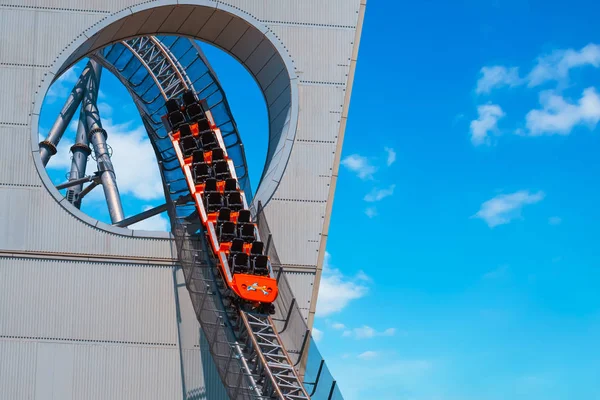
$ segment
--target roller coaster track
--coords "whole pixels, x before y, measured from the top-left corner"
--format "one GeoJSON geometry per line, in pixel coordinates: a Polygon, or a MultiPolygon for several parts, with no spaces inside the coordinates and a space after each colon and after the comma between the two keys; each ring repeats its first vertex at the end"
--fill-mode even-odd
{"type": "MultiPolygon", "coordinates": [[[[167,204],[179,260],[196,315],[208,343],[210,352],[230,399],[285,400],[310,399],[300,377],[305,349],[310,336],[285,277],[279,270],[278,281],[280,294],[275,303],[274,317],[240,310],[226,294],[226,285],[221,279],[215,260],[206,239],[205,230],[197,212],[197,207],[182,168],[183,160],[171,143],[169,136],[159,133],[164,130],[159,118],[165,107],[156,105],[191,89],[201,98],[208,98],[221,89],[218,85],[213,91],[208,87],[195,88],[199,79],[190,79],[186,67],[169,51],[169,47],[155,37],[143,37],[121,42],[92,57],[114,73],[127,87],[135,101],[156,151],[167,196],[167,204]],[[295,327],[286,330],[292,313],[295,327]],[[148,72],[143,78],[137,79],[142,68],[148,72]],[[133,56],[124,56],[127,52],[133,56]]],[[[234,125],[233,132],[223,132],[222,139],[226,151],[240,145],[239,138],[234,125]]],[[[271,240],[266,221],[260,210],[255,210],[255,221],[262,236],[271,240]]],[[[244,166],[236,165],[234,169],[242,188],[247,175],[244,166]]],[[[274,245],[266,247],[272,263],[278,263],[274,245]]],[[[214,121],[221,128],[229,122],[214,121]]],[[[212,107],[203,102],[209,116],[212,107]]]]}

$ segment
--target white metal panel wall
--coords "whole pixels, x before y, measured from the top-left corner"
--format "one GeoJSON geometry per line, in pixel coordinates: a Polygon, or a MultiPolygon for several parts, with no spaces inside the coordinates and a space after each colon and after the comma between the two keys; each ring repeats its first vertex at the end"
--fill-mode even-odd
{"type": "Polygon", "coordinates": [[[356,25],[358,10],[358,2],[353,2],[346,0],[330,0],[274,1],[223,0],[219,2],[233,6],[238,7],[266,23],[290,23],[332,26],[338,26],[352,28],[356,25]]]}
{"type": "Polygon", "coordinates": [[[30,132],[27,127],[15,126],[0,126],[0,185],[15,185],[34,186],[41,187],[42,183],[31,158],[30,147],[30,132]]]}
{"type": "Polygon", "coordinates": [[[71,13],[29,8],[20,8],[2,7],[0,15],[0,37],[7,37],[10,31],[20,33],[13,40],[5,41],[0,49],[0,59],[4,63],[39,66],[49,66],[57,57],[64,47],[64,43],[69,43],[73,40],[85,29],[103,18],[105,14],[79,12],[77,18],[73,18],[71,13]],[[51,36],[43,29],[38,28],[38,27],[53,26],[51,36]]]}
{"type": "Polygon", "coordinates": [[[21,400],[28,400],[35,399],[35,385],[31,382],[36,373],[37,345],[35,342],[11,340],[4,340],[0,339],[0,399],[21,400]]]}
{"type": "Polygon", "coordinates": [[[288,269],[286,269],[285,275],[292,288],[294,288],[294,295],[304,318],[307,319],[310,307],[311,299],[313,292],[313,288],[315,276],[315,272],[298,272],[288,269]]]}
{"type": "Polygon", "coordinates": [[[0,225],[0,249],[15,250],[39,251],[59,253],[126,256],[132,257],[168,259],[176,255],[172,252],[170,240],[146,238],[134,238],[108,233],[85,224],[63,209],[49,194],[45,188],[35,188],[0,186],[0,220],[7,222],[0,225]]]}
{"type": "MultiPolygon", "coordinates": [[[[41,79],[45,72],[42,68],[25,67],[15,66],[5,63],[0,58],[0,87],[5,95],[5,97],[0,103],[0,125],[4,125],[29,126],[31,109],[33,105],[34,96],[41,79]]],[[[2,43],[6,41],[5,37],[10,37],[11,35],[3,36],[2,43]]],[[[29,163],[31,160],[24,157],[29,163]]]]}
{"type": "Polygon", "coordinates": [[[177,343],[176,313],[171,268],[154,266],[10,258],[0,258],[0,337],[30,337],[80,341],[80,340],[159,344],[176,347],[177,343]]]}

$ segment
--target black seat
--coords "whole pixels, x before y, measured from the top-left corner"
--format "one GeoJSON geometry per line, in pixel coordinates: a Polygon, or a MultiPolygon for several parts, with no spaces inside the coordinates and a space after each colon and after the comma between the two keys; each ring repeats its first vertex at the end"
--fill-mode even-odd
{"type": "Polygon", "coordinates": [[[219,214],[217,218],[217,224],[219,225],[225,222],[226,222],[230,221],[231,211],[229,208],[224,207],[219,210],[219,214]]]}
{"type": "Polygon", "coordinates": [[[249,263],[248,254],[241,252],[243,253],[235,253],[230,256],[230,262],[232,273],[245,273],[249,272],[250,266],[249,268],[249,263]]]}
{"type": "Polygon", "coordinates": [[[170,124],[173,131],[178,129],[181,125],[185,123],[185,118],[182,112],[178,110],[177,110],[168,114],[168,120],[170,124]]]}
{"type": "Polygon", "coordinates": [[[204,156],[204,152],[201,150],[197,150],[193,152],[193,156],[192,162],[193,164],[197,163],[201,163],[205,162],[204,156]]]}
{"type": "Polygon", "coordinates": [[[222,243],[227,242],[231,242],[236,236],[236,224],[232,222],[228,221],[227,222],[223,222],[219,227],[219,242],[222,243]]]}
{"type": "Polygon", "coordinates": [[[226,179],[224,189],[225,192],[230,192],[237,191],[237,183],[236,179],[230,178],[228,179],[226,179]]]}
{"type": "Polygon", "coordinates": [[[230,178],[231,178],[231,173],[227,161],[221,160],[222,161],[213,162],[213,168],[215,175],[216,179],[221,180],[226,180],[230,178]]]}
{"type": "Polygon", "coordinates": [[[208,164],[201,162],[202,163],[197,163],[193,164],[193,171],[194,181],[196,185],[200,184],[205,183],[208,178],[210,178],[211,174],[211,170],[208,164]]]}
{"type": "Polygon", "coordinates": [[[217,183],[216,179],[212,178],[210,178],[206,180],[205,185],[205,192],[217,192],[217,183]]]}
{"type": "Polygon", "coordinates": [[[198,126],[199,132],[209,131],[210,130],[210,126],[208,121],[204,116],[203,118],[197,119],[198,120],[194,121],[198,123],[198,126]]]}
{"type": "Polygon", "coordinates": [[[219,211],[223,205],[223,201],[221,193],[217,192],[206,192],[204,195],[204,202],[205,208],[207,213],[211,213],[219,211]]]}
{"type": "Polygon", "coordinates": [[[268,257],[264,255],[259,255],[255,257],[254,257],[252,261],[254,274],[259,275],[268,275],[269,271],[268,270],[268,257]]]}
{"type": "Polygon", "coordinates": [[[166,102],[167,114],[168,114],[172,113],[176,111],[180,111],[179,105],[176,99],[170,99],[166,102]]]}
{"type": "Polygon", "coordinates": [[[255,228],[254,224],[250,223],[243,223],[245,224],[238,225],[238,237],[239,237],[247,243],[252,243],[256,239],[255,236],[255,228]]]}
{"type": "Polygon", "coordinates": [[[187,90],[183,93],[182,97],[183,103],[187,106],[188,106],[197,102],[197,99],[193,91],[187,90]]]}
{"type": "Polygon", "coordinates": [[[181,139],[180,142],[181,151],[182,151],[184,158],[190,157],[197,148],[197,143],[193,136],[188,136],[181,139]]]}
{"type": "Polygon", "coordinates": [[[226,206],[232,210],[233,211],[238,211],[243,209],[244,207],[242,197],[240,193],[240,192],[235,191],[237,192],[232,192],[227,194],[226,199],[226,206]]]}
{"type": "Polygon", "coordinates": [[[204,118],[205,114],[201,107],[198,103],[194,103],[187,106],[186,107],[186,113],[190,121],[196,122],[204,118]]]}
{"type": "Polygon", "coordinates": [[[212,162],[218,161],[220,160],[224,160],[225,158],[223,149],[219,148],[217,148],[212,150],[212,162]]]}
{"type": "Polygon", "coordinates": [[[264,243],[260,241],[254,241],[252,244],[251,251],[249,252],[253,255],[259,255],[263,254],[264,247],[264,243]]]}
{"type": "Polygon", "coordinates": [[[244,241],[242,239],[236,238],[237,239],[233,239],[232,244],[230,250],[230,254],[241,253],[243,252],[244,241]]]}
{"type": "Polygon", "coordinates": [[[210,131],[205,131],[204,133],[203,131],[201,138],[202,146],[205,151],[210,150],[212,150],[220,147],[217,140],[215,135],[214,132],[210,131]]]}
{"type": "Polygon", "coordinates": [[[251,221],[251,214],[249,210],[245,210],[245,209],[239,211],[238,220],[237,218],[238,223],[247,223],[251,221]]]}
{"type": "Polygon", "coordinates": [[[190,128],[189,124],[185,123],[186,124],[182,124],[179,128],[180,136],[180,138],[191,136],[192,136],[192,132],[190,128]]]}

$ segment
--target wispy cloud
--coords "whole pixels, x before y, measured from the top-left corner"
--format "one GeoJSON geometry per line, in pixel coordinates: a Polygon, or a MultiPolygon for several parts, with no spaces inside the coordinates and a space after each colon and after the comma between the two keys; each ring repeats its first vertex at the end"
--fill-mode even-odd
{"type": "Polygon", "coordinates": [[[395,184],[391,184],[388,188],[384,189],[373,188],[372,191],[365,196],[364,199],[367,202],[376,202],[380,201],[385,198],[393,195],[395,187],[395,184]]]}
{"type": "Polygon", "coordinates": [[[562,219],[561,218],[557,216],[554,216],[549,218],[548,223],[551,225],[560,225],[562,223],[562,219]]]}
{"type": "Polygon", "coordinates": [[[576,68],[586,66],[592,66],[596,68],[600,67],[600,46],[595,44],[589,44],[579,50],[570,48],[557,50],[549,54],[538,57],[536,64],[528,76],[529,81],[528,86],[533,87],[540,85],[549,81],[562,81],[568,79],[570,70],[576,68]]]}
{"type": "Polygon", "coordinates": [[[364,324],[362,327],[351,329],[346,330],[343,332],[343,336],[348,337],[353,337],[357,339],[367,339],[376,337],[387,336],[394,336],[396,332],[396,328],[388,328],[382,331],[378,331],[371,327],[364,324]]]}
{"type": "Polygon", "coordinates": [[[479,94],[490,93],[492,89],[507,86],[513,87],[520,85],[523,81],[519,76],[519,69],[516,67],[509,68],[502,66],[481,67],[480,73],[480,77],[477,83],[476,92],[479,94]]]}
{"type": "Polygon", "coordinates": [[[324,335],[323,331],[320,330],[315,327],[313,327],[312,330],[312,336],[313,338],[316,342],[320,342],[322,339],[324,335]]]}
{"type": "Polygon", "coordinates": [[[483,203],[479,211],[473,216],[484,220],[490,228],[508,223],[514,219],[520,217],[521,209],[526,205],[534,204],[540,202],[545,196],[544,192],[531,193],[525,190],[509,194],[505,194],[499,195],[483,203]]]}
{"type": "Polygon", "coordinates": [[[478,113],[478,119],[471,121],[470,127],[471,141],[475,146],[489,143],[489,134],[498,131],[497,125],[499,120],[505,116],[505,114],[499,105],[493,104],[479,105],[477,109],[478,113]]]}
{"type": "Polygon", "coordinates": [[[333,268],[330,263],[331,257],[327,251],[325,255],[323,273],[320,285],[316,314],[319,316],[326,316],[340,311],[346,307],[351,301],[361,298],[368,293],[368,287],[364,284],[364,280],[359,277],[352,278],[344,275],[337,269],[333,268]]]}
{"type": "Polygon", "coordinates": [[[370,360],[376,358],[379,354],[378,352],[374,351],[365,351],[356,357],[362,360],[370,360]]]}
{"type": "Polygon", "coordinates": [[[348,156],[341,161],[341,164],[350,170],[356,173],[359,178],[365,180],[373,178],[373,174],[376,172],[376,168],[371,164],[367,158],[357,154],[353,154],[348,156]]]}
{"type": "Polygon", "coordinates": [[[365,209],[365,213],[369,218],[373,218],[378,215],[376,207],[369,207],[365,209]]]}
{"type": "Polygon", "coordinates": [[[332,328],[338,330],[342,330],[346,328],[347,327],[343,324],[338,322],[332,324],[332,328]]]}
{"type": "Polygon", "coordinates": [[[63,101],[65,101],[71,92],[81,73],[81,68],[75,67],[68,70],[59,77],[52,85],[49,89],[47,93],[45,98],[45,102],[51,104],[55,102],[60,99],[63,101]]]}
{"type": "Polygon", "coordinates": [[[388,167],[392,165],[396,160],[396,153],[394,149],[393,148],[385,147],[384,149],[387,154],[386,164],[388,167]]]}
{"type": "Polygon", "coordinates": [[[526,124],[529,134],[534,136],[558,134],[567,135],[572,131],[575,126],[582,125],[588,126],[592,130],[600,120],[600,98],[594,87],[589,87],[583,91],[581,98],[575,103],[569,103],[562,96],[552,92],[545,91],[540,94],[540,103],[542,106],[542,110],[532,110],[526,116],[526,124]]]}

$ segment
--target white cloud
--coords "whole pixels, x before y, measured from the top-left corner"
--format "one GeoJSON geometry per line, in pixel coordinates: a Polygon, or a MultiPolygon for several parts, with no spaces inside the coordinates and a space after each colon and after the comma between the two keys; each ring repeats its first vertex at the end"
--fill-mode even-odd
{"type": "Polygon", "coordinates": [[[594,87],[589,87],[583,91],[582,97],[575,104],[567,102],[563,97],[552,92],[542,92],[540,95],[541,110],[532,110],[526,116],[526,125],[531,136],[538,136],[546,134],[555,134],[568,135],[576,125],[586,125],[592,130],[600,120],[600,98],[594,87]]]}
{"type": "Polygon", "coordinates": [[[361,326],[363,327],[356,328],[349,330],[344,331],[343,336],[347,337],[351,336],[357,339],[365,339],[377,337],[388,336],[394,336],[396,332],[396,328],[388,328],[383,331],[378,331],[371,327],[366,325],[361,326]]]}
{"type": "Polygon", "coordinates": [[[386,164],[388,167],[392,165],[396,160],[396,153],[394,149],[392,148],[385,147],[384,149],[387,154],[386,164]]]}
{"type": "Polygon", "coordinates": [[[589,44],[580,50],[570,49],[565,49],[557,50],[549,54],[538,57],[536,64],[530,73],[528,77],[530,87],[534,87],[549,81],[558,81],[567,80],[571,69],[586,66],[592,66],[596,68],[600,67],[600,46],[593,44],[589,44]]]}
{"type": "MultiPolygon", "coordinates": [[[[158,231],[169,231],[169,220],[160,214],[159,214],[146,219],[129,226],[129,229],[135,230],[158,231]]],[[[145,206],[143,211],[146,211],[154,207],[152,206],[145,206]]]]}
{"type": "Polygon", "coordinates": [[[395,184],[391,184],[387,189],[382,189],[374,188],[369,194],[365,195],[364,200],[367,202],[375,202],[380,201],[385,198],[390,196],[393,195],[394,190],[395,188],[395,184]]]}
{"type": "Polygon", "coordinates": [[[500,106],[493,104],[479,105],[477,109],[478,113],[478,119],[471,121],[470,127],[471,135],[471,140],[474,145],[480,145],[489,142],[488,135],[489,133],[497,131],[497,124],[499,120],[505,116],[505,115],[500,106]]]}
{"type": "Polygon", "coordinates": [[[521,84],[522,80],[519,76],[519,72],[517,67],[508,68],[503,66],[492,66],[490,67],[483,67],[480,71],[481,76],[477,82],[476,93],[480,94],[483,93],[490,93],[492,89],[507,86],[516,86],[521,84]]]}
{"type": "Polygon", "coordinates": [[[315,341],[316,342],[320,342],[322,339],[324,334],[323,331],[320,330],[315,327],[313,327],[312,330],[312,336],[315,341]]]}
{"type": "Polygon", "coordinates": [[[360,359],[365,360],[370,360],[376,358],[378,355],[378,353],[374,351],[366,351],[356,356],[360,359]]]}
{"type": "Polygon", "coordinates": [[[345,329],[345,325],[341,323],[333,323],[332,327],[334,328],[332,329],[340,330],[345,329]]]}
{"type": "Polygon", "coordinates": [[[367,158],[357,154],[353,154],[348,156],[341,161],[342,165],[343,165],[350,170],[356,173],[359,178],[364,180],[368,179],[372,179],[375,172],[376,168],[370,164],[367,158]]]}
{"type": "Polygon", "coordinates": [[[318,300],[316,310],[317,316],[326,316],[340,311],[346,307],[350,301],[358,299],[366,295],[368,291],[368,287],[361,283],[360,279],[354,279],[346,277],[337,269],[331,267],[330,262],[330,254],[326,251],[324,263],[323,274],[321,279],[318,300]]]}
{"type": "Polygon", "coordinates": [[[369,207],[365,209],[365,214],[370,218],[372,218],[378,215],[376,207],[369,207]]]}
{"type": "Polygon", "coordinates": [[[562,223],[562,219],[560,217],[554,216],[552,217],[550,217],[548,221],[550,225],[558,225],[562,223]]]}
{"type": "Polygon", "coordinates": [[[75,67],[68,70],[59,77],[52,85],[49,89],[45,97],[45,102],[52,104],[58,99],[66,100],[72,90],[80,75],[81,71],[79,67],[75,67]]]}
{"type": "Polygon", "coordinates": [[[509,223],[513,219],[520,217],[521,208],[526,205],[538,203],[546,196],[543,192],[531,193],[528,191],[523,190],[510,194],[499,195],[483,203],[479,211],[473,216],[482,219],[487,223],[490,228],[500,225],[509,223]]]}

